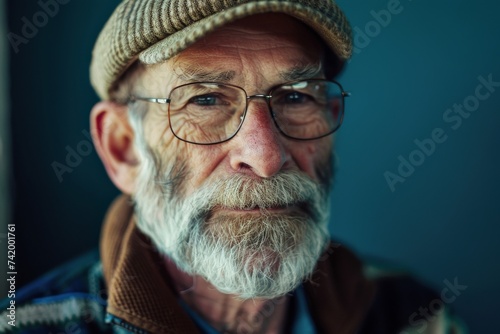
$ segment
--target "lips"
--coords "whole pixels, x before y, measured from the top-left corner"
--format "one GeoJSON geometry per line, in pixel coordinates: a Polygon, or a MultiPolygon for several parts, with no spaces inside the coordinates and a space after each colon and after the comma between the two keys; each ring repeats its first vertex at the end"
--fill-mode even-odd
{"type": "Polygon", "coordinates": [[[307,204],[305,203],[296,203],[294,204],[284,205],[280,205],[265,207],[257,206],[257,205],[242,207],[233,207],[217,206],[211,209],[209,215],[208,213],[208,218],[211,218],[215,215],[219,214],[240,215],[245,214],[258,215],[256,214],[265,215],[276,215],[299,216],[303,217],[312,215],[307,204]]]}
{"type": "MultiPolygon", "coordinates": [[[[259,210],[260,212],[260,207],[256,206],[252,206],[254,207],[249,207],[241,209],[233,209],[233,211],[255,211],[259,210]]],[[[230,210],[229,208],[228,210],[230,210]]]]}
{"type": "Polygon", "coordinates": [[[258,210],[273,211],[285,210],[289,208],[295,206],[293,205],[282,205],[280,206],[261,207],[259,206],[252,206],[241,208],[234,208],[236,209],[227,208],[225,208],[229,210],[233,210],[240,211],[238,210],[245,211],[254,211],[258,210]]]}

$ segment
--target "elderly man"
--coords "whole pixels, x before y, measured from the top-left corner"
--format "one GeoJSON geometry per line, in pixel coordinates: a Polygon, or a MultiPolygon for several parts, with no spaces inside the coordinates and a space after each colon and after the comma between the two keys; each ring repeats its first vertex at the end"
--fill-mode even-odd
{"type": "Polygon", "coordinates": [[[17,304],[16,328],[35,333],[401,333],[451,333],[456,327],[443,309],[417,313],[439,297],[407,278],[373,278],[351,252],[331,242],[328,231],[329,193],[334,171],[333,151],[334,133],[342,123],[347,92],[334,80],[352,51],[350,28],[340,8],[330,0],[243,1],[201,0],[123,0],[104,28],[94,49],[90,78],[101,100],[91,111],[91,126],[94,143],[111,180],[124,193],[111,207],[104,222],[99,258],[94,252],[56,271],[26,288],[17,304]]]}

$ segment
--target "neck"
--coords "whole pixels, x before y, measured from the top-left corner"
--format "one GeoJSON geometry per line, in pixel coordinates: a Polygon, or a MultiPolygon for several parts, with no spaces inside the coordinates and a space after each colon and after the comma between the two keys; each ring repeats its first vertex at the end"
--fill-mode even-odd
{"type": "Polygon", "coordinates": [[[286,296],[274,299],[241,299],[237,296],[220,292],[211,284],[199,276],[191,276],[180,270],[170,259],[166,259],[166,268],[180,296],[186,304],[194,310],[219,332],[228,333],[260,333],[273,334],[283,333],[286,320],[286,315],[289,303],[289,297],[286,296]]]}

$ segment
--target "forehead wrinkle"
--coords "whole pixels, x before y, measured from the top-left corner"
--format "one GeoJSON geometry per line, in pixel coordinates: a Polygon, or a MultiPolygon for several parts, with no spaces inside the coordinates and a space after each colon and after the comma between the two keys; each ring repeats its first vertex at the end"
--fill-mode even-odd
{"type": "Polygon", "coordinates": [[[175,68],[175,73],[180,80],[188,82],[204,81],[217,82],[229,82],[233,80],[236,75],[235,71],[227,70],[229,71],[223,70],[219,71],[213,70],[208,71],[201,66],[197,65],[183,64],[175,68]]]}
{"type": "Polygon", "coordinates": [[[323,71],[323,67],[321,63],[319,64],[297,65],[289,70],[281,72],[279,74],[282,80],[286,82],[307,79],[315,78],[323,71]]]}

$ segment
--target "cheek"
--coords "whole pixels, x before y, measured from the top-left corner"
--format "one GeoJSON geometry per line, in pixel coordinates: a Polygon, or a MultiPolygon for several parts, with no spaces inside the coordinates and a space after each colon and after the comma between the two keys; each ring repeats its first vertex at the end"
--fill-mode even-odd
{"type": "Polygon", "coordinates": [[[198,190],[203,183],[216,174],[215,172],[222,163],[224,157],[220,149],[216,146],[203,146],[184,143],[180,145],[186,157],[186,162],[189,170],[184,189],[186,195],[192,194],[194,191],[198,190]]]}
{"type": "Polygon", "coordinates": [[[189,195],[197,189],[212,175],[214,171],[223,159],[223,154],[219,145],[207,146],[190,144],[176,138],[172,133],[168,125],[168,121],[165,122],[160,119],[152,117],[148,123],[152,126],[145,132],[148,139],[148,143],[157,155],[163,171],[167,170],[173,166],[182,166],[182,173],[178,174],[181,178],[176,183],[179,187],[177,195],[184,197],[189,195]]]}
{"type": "Polygon", "coordinates": [[[151,108],[148,113],[145,120],[144,125],[144,130],[145,136],[150,147],[165,147],[170,145],[174,138],[170,129],[169,124],[167,111],[164,106],[155,106],[155,108],[151,108]]]}
{"type": "Polygon", "coordinates": [[[308,142],[301,142],[298,144],[292,145],[292,152],[293,160],[300,170],[304,172],[315,180],[320,181],[324,181],[318,170],[322,170],[330,167],[333,151],[333,142],[332,138],[328,137],[308,142]]]}

